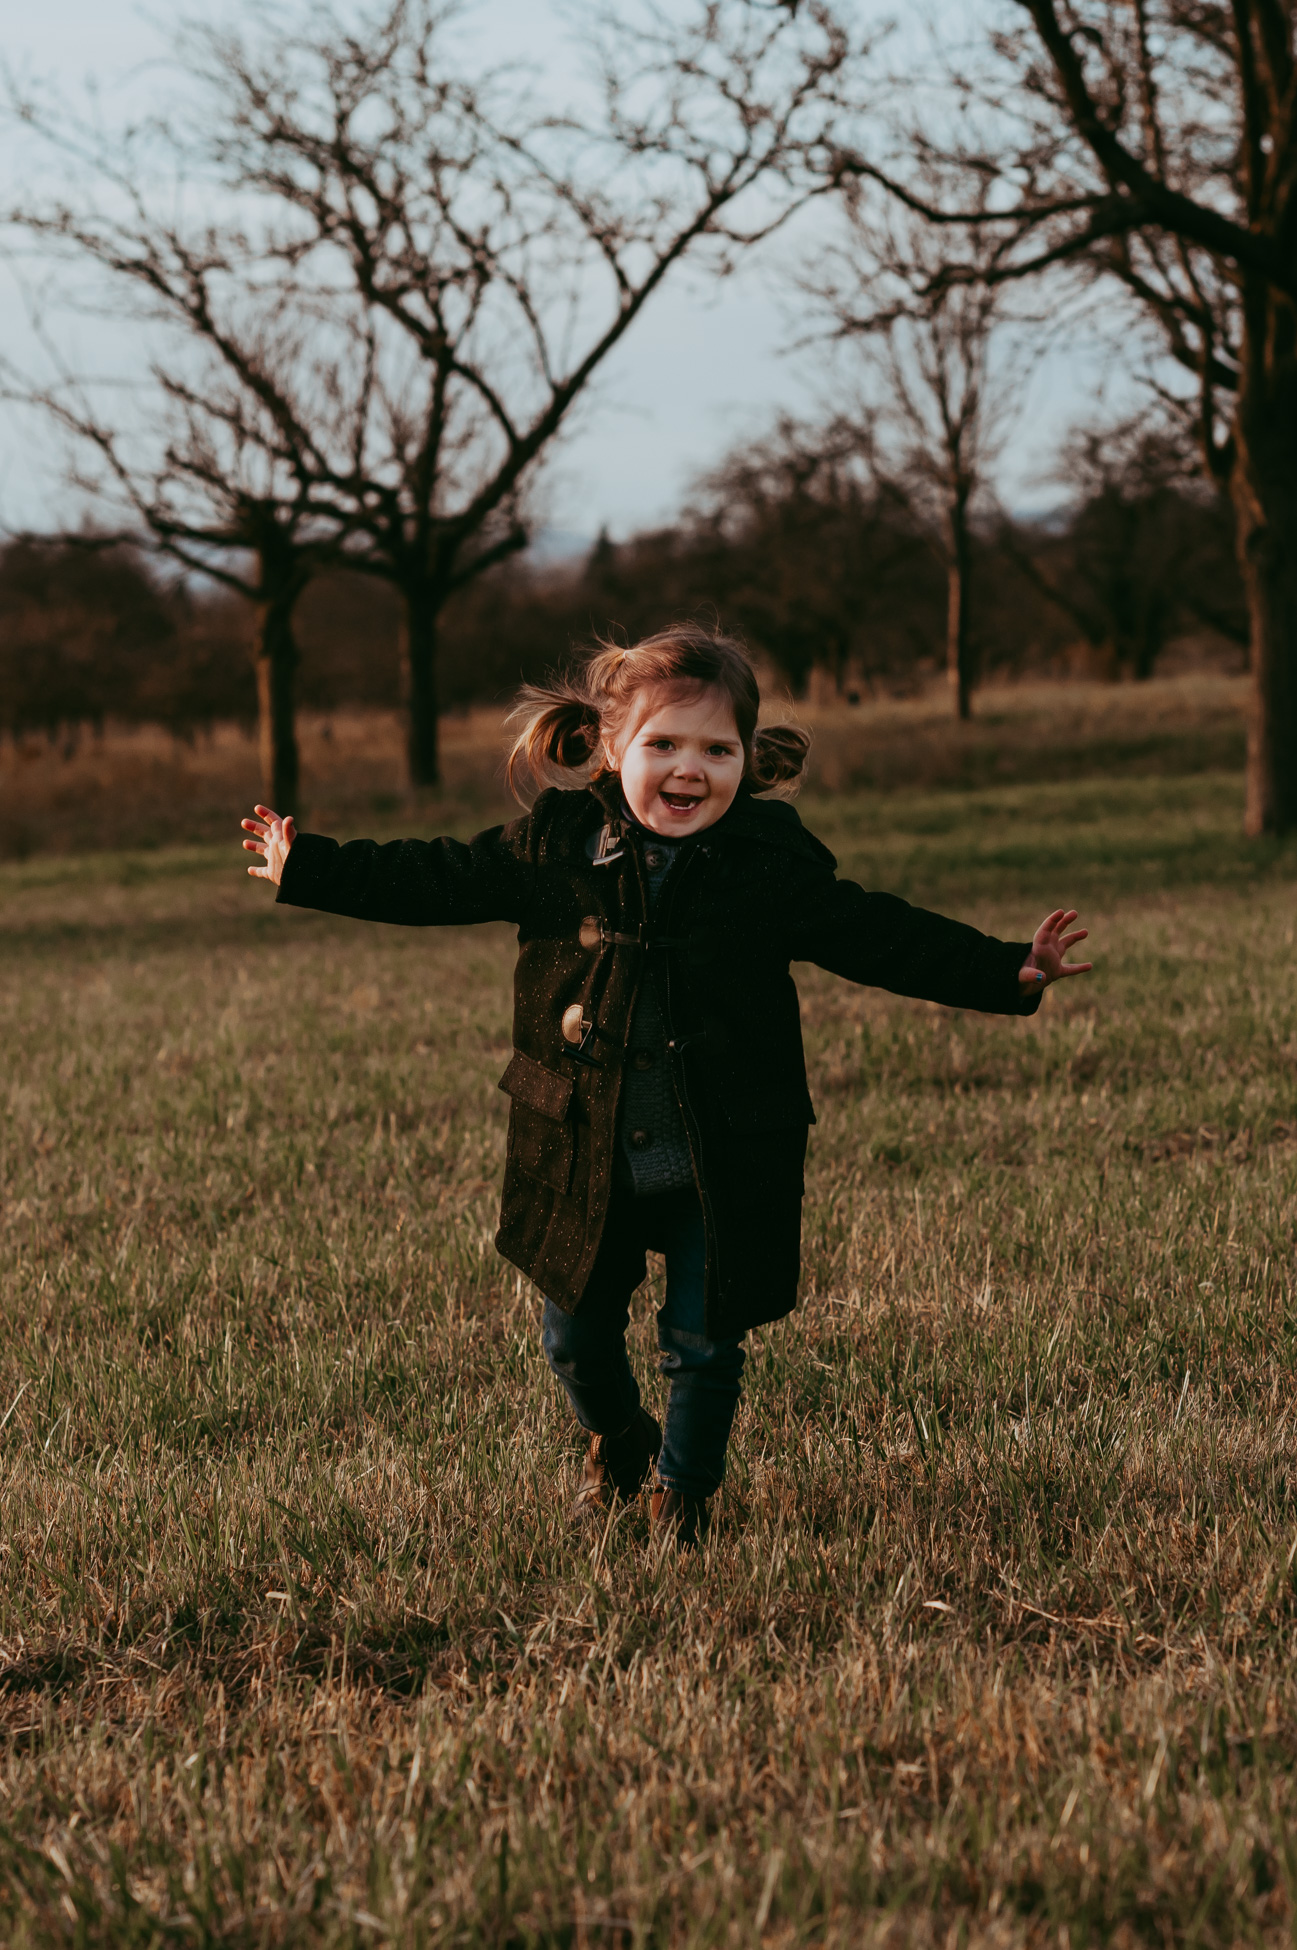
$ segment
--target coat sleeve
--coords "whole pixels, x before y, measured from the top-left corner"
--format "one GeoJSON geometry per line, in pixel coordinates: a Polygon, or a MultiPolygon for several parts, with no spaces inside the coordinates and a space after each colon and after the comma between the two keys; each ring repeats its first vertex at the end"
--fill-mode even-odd
{"type": "Polygon", "coordinates": [[[383,845],[366,839],[343,844],[319,835],[300,833],[289,851],[278,895],[279,902],[350,917],[411,926],[451,925],[499,920],[521,921],[531,898],[535,869],[528,852],[529,820],[523,819],[483,832],[466,843],[447,838],[396,841],[383,845]]]}
{"type": "Polygon", "coordinates": [[[1032,944],[1003,942],[970,926],[909,904],[897,896],[872,892],[827,872],[817,874],[793,917],[792,958],[809,960],[852,981],[958,1008],[1013,1015],[1034,1015],[1042,996],[1039,989],[1024,993],[1016,978],[1032,944]]]}

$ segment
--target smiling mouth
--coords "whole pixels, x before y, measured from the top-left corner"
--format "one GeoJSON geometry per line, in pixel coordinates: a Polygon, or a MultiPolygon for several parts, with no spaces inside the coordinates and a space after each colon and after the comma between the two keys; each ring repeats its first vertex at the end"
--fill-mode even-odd
{"type": "Polygon", "coordinates": [[[678,812],[687,812],[692,810],[701,803],[702,795],[692,795],[668,792],[664,790],[659,795],[663,802],[670,810],[678,812]]]}

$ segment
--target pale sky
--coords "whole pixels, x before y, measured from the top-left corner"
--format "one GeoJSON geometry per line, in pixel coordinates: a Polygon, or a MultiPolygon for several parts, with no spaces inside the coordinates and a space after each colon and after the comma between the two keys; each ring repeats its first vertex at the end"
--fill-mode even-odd
{"type": "MultiPolygon", "coordinates": [[[[827,366],[822,354],[785,354],[795,329],[777,255],[768,253],[721,287],[691,272],[659,294],[608,363],[550,468],[545,508],[551,527],[591,537],[605,524],[616,537],[672,517],[693,479],[735,443],[760,435],[780,408],[810,412],[826,395],[827,366]]],[[[115,106],[146,103],[166,84],[167,23],[156,9],[125,0],[45,0],[29,8],[5,0],[4,57],[13,72],[46,76],[74,100],[91,84],[111,120],[115,106]]],[[[1050,442],[1092,402],[1106,370],[1093,357],[1052,359],[1036,373],[1006,460],[1006,490],[1014,503],[1034,507],[1050,497],[1039,481],[1050,442]]],[[[69,513],[57,454],[40,429],[0,406],[0,526],[17,528],[52,524],[69,513]]],[[[467,10],[470,25],[496,53],[552,60],[558,42],[541,0],[475,0],[467,10]]],[[[27,300],[37,274],[0,263],[0,339],[7,354],[31,369],[41,358],[27,323],[27,300]]],[[[75,356],[84,350],[83,328],[64,326],[65,341],[75,356]]],[[[129,370],[133,348],[119,337],[114,356],[129,370]]]]}

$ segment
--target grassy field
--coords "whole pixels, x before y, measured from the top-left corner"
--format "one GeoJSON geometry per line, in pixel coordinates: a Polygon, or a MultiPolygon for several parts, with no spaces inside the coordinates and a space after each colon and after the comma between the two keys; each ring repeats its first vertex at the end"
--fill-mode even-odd
{"type": "MultiPolygon", "coordinates": [[[[803,1308],[757,1337],[714,1542],[695,1560],[655,1562],[637,1510],[592,1549],[562,1524],[579,1449],[536,1348],[537,1299],[490,1247],[503,1144],[511,945],[506,931],[398,933],[276,910],[229,847],[32,859],[0,869],[3,1208],[0,1212],[0,1940],[11,1945],[574,1946],[1291,1942],[1297,1910],[1297,1449],[1293,1235],[1297,1211],[1297,849],[1243,842],[1237,777],[1207,773],[815,798],[802,808],[852,873],[1008,933],[1072,898],[1092,925],[1100,973],[1052,993],[1032,1025],[943,1013],[800,972],[818,1123],[809,1164],[803,1308]]],[[[645,1304],[635,1341],[653,1395],[645,1304]]]]}

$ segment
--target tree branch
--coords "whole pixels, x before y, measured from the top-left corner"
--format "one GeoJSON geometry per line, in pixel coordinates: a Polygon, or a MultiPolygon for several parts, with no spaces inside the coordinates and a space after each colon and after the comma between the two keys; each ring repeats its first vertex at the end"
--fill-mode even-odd
{"type": "Polygon", "coordinates": [[[1270,240],[1170,187],[1133,157],[1106,123],[1091,94],[1071,36],[1061,24],[1054,0],[1015,0],[1032,19],[1055,68],[1075,128],[1090,149],[1109,183],[1126,191],[1142,209],[1145,221],[1192,240],[1217,256],[1260,274],[1269,282],[1297,296],[1297,266],[1281,262],[1270,240]]]}

